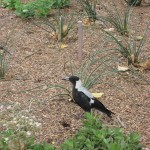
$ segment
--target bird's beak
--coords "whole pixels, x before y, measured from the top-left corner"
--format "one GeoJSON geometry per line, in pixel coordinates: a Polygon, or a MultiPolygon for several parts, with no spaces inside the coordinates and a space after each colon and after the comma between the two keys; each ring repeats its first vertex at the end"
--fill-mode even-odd
{"type": "Polygon", "coordinates": [[[64,78],[61,79],[64,80],[69,81],[69,77],[66,77],[64,78]]]}

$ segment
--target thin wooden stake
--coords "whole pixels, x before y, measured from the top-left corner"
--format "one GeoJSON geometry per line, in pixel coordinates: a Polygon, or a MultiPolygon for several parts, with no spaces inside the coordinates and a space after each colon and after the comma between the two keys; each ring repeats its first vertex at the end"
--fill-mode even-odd
{"type": "Polygon", "coordinates": [[[83,45],[83,28],[82,21],[78,21],[78,60],[81,64],[82,60],[82,59],[83,45]]]}

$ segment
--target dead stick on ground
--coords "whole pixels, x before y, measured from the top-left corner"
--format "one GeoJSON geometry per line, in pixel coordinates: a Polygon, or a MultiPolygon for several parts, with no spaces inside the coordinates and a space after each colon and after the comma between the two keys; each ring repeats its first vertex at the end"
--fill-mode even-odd
{"type": "Polygon", "coordinates": [[[121,121],[119,116],[117,116],[117,119],[119,123],[120,123],[122,127],[126,128],[126,125],[121,121]]]}

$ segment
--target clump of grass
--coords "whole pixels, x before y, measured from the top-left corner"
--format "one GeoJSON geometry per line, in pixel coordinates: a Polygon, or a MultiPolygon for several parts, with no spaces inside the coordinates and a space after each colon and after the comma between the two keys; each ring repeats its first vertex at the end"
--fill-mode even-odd
{"type": "MultiPolygon", "coordinates": [[[[74,75],[78,76],[82,81],[84,87],[88,89],[90,89],[95,85],[104,83],[103,82],[103,80],[101,80],[105,75],[110,76],[112,77],[115,72],[115,69],[111,67],[110,68],[110,64],[117,60],[110,58],[111,54],[105,54],[106,50],[101,50],[103,51],[99,52],[102,57],[101,58],[97,57],[96,58],[96,54],[89,56],[88,57],[81,65],[80,63],[80,67],[71,60],[72,59],[70,55],[69,57],[70,59],[69,64],[70,68],[69,69],[69,74],[67,69],[67,72],[66,69],[66,63],[64,67],[64,72],[69,76],[74,75]]],[[[71,98],[72,100],[71,89],[70,91],[67,87],[66,89],[66,85],[62,84],[61,85],[57,84],[58,85],[48,85],[46,90],[51,89],[57,89],[59,90],[58,94],[53,96],[63,97],[63,96],[67,99],[71,98]]]]}
{"type": "Polygon", "coordinates": [[[141,41],[137,41],[137,28],[135,28],[135,31],[133,36],[130,32],[129,34],[129,38],[128,40],[124,39],[124,41],[121,40],[111,33],[104,30],[103,30],[113,41],[117,46],[117,48],[113,50],[119,53],[125,58],[127,59],[128,65],[131,65],[132,63],[133,66],[138,63],[140,62],[139,59],[139,57],[142,51],[142,47],[143,48],[146,37],[146,34],[148,30],[150,23],[150,22],[148,22],[146,27],[145,28],[144,33],[143,31],[142,39],[139,40],[141,41]]]}
{"type": "Polygon", "coordinates": [[[105,12],[108,15],[104,16],[98,15],[98,18],[103,22],[108,23],[114,27],[121,35],[127,35],[129,31],[129,24],[131,11],[131,7],[127,7],[125,11],[123,11],[123,14],[121,13],[114,2],[111,3],[113,3],[112,7],[113,5],[113,10],[109,9],[104,5],[102,4],[103,7],[105,12]]]}
{"type": "Polygon", "coordinates": [[[96,0],[78,0],[79,3],[85,11],[90,21],[95,22],[95,20],[97,20],[96,5],[96,0]]]}
{"type": "Polygon", "coordinates": [[[133,6],[140,6],[142,1],[143,0],[124,0],[128,5],[133,6]]]}
{"type": "Polygon", "coordinates": [[[33,23],[37,26],[41,28],[51,34],[51,35],[55,41],[62,42],[64,38],[65,39],[68,36],[69,32],[73,27],[74,24],[73,17],[69,18],[65,16],[59,15],[50,19],[46,17],[47,18],[44,18],[42,22],[35,23],[33,23]],[[47,29],[41,26],[44,25],[48,27],[48,29],[47,29]]]}

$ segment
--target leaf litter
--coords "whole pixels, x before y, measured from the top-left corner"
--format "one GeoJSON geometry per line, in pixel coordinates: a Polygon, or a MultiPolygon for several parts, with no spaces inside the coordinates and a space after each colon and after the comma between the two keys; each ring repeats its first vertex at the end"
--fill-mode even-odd
{"type": "MultiPolygon", "coordinates": [[[[47,85],[54,84],[64,84],[60,79],[66,75],[63,69],[64,63],[68,60],[67,56],[74,55],[73,59],[76,61],[77,41],[67,44],[69,45],[65,49],[59,50],[53,39],[47,38],[49,34],[37,27],[33,26],[32,21],[23,21],[19,18],[15,17],[12,11],[0,8],[1,12],[0,25],[6,24],[1,29],[0,43],[5,43],[7,35],[13,30],[16,31],[11,33],[9,42],[7,46],[10,51],[13,51],[13,58],[11,59],[9,68],[6,75],[9,80],[0,80],[0,88],[1,112],[10,105],[12,106],[16,103],[20,103],[22,109],[29,110],[29,113],[35,116],[42,121],[42,128],[37,137],[37,141],[41,141],[45,140],[58,146],[60,144],[66,139],[74,135],[82,125],[82,120],[84,111],[72,102],[68,102],[68,98],[64,98],[58,97],[54,99],[50,98],[60,91],[53,89],[47,89],[47,85]],[[54,47],[48,47],[52,41],[54,47]],[[30,52],[31,56],[25,59],[30,52]],[[36,52],[40,50],[40,54],[36,52]]],[[[127,94],[109,85],[102,84],[94,87],[90,91],[101,91],[105,94],[100,99],[106,106],[116,113],[116,115],[113,120],[109,120],[105,115],[102,115],[101,120],[109,126],[119,126],[125,128],[125,132],[134,131],[141,133],[142,137],[141,141],[145,145],[146,149],[150,147],[150,118],[149,120],[150,112],[149,110],[150,106],[150,89],[149,85],[141,84],[134,82],[131,76],[130,82],[117,76],[114,78],[109,78],[106,76],[102,80],[112,83],[119,84],[127,94]]],[[[134,8],[135,13],[140,15],[140,20],[138,25],[142,31],[145,22],[149,19],[149,7],[142,7],[134,8]]],[[[85,31],[84,36],[85,40],[84,49],[84,58],[89,54],[92,48],[91,44],[97,42],[99,37],[93,36],[93,34],[91,39],[91,33],[85,31]]],[[[148,56],[150,55],[149,46],[150,41],[146,43],[144,54],[148,56]]],[[[146,79],[150,77],[150,73],[148,70],[145,74],[146,79]]],[[[149,67],[149,60],[144,66],[145,68],[149,67]]],[[[119,4],[122,10],[124,6],[119,1],[119,4]]],[[[71,85],[65,84],[68,89],[71,89],[71,85]]],[[[72,72],[67,68],[68,72],[72,72]]],[[[97,29],[96,32],[100,32],[97,29]]],[[[97,114],[101,116],[100,113],[97,114]]]]}

